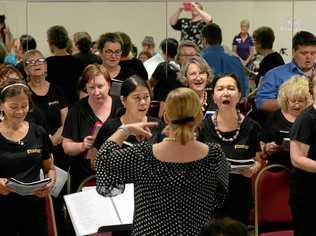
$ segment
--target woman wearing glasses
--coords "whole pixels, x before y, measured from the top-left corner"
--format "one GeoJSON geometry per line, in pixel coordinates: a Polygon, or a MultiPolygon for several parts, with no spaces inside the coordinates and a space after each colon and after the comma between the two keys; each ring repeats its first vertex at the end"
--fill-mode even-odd
{"type": "Polygon", "coordinates": [[[198,94],[204,115],[208,111],[216,111],[216,106],[214,103],[209,89],[207,89],[210,83],[213,78],[213,73],[211,69],[205,60],[201,57],[195,56],[196,57],[189,58],[182,68],[180,78],[185,85],[193,90],[198,94]]]}
{"type": "Polygon", "coordinates": [[[308,81],[304,76],[294,76],[283,83],[280,87],[277,98],[280,108],[280,109],[272,113],[271,113],[263,127],[260,138],[262,149],[269,164],[283,164],[291,168],[292,166],[290,158],[289,141],[291,128],[296,119],[307,106],[311,104],[312,100],[309,90],[308,81]]]}
{"type": "Polygon", "coordinates": [[[61,135],[64,123],[68,110],[67,106],[65,102],[64,96],[60,89],[53,84],[49,83],[46,79],[46,75],[47,67],[46,61],[43,55],[39,50],[34,49],[27,51],[24,57],[24,67],[27,75],[28,81],[28,85],[32,92],[32,100],[35,105],[41,110],[45,117],[46,129],[53,144],[54,148],[55,164],[63,169],[67,170],[67,166],[64,154],[61,145],[62,138],[61,135]]]}

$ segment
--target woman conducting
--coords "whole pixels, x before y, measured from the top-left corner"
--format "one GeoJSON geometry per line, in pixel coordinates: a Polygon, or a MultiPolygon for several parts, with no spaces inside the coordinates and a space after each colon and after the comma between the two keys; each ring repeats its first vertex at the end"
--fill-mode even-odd
{"type": "Polygon", "coordinates": [[[48,235],[48,229],[44,197],[50,193],[55,181],[55,171],[52,154],[52,145],[48,135],[43,128],[32,123],[26,121],[25,118],[31,106],[31,94],[29,88],[21,79],[16,79],[0,75],[0,98],[2,117],[0,124],[0,212],[1,234],[7,236],[26,235],[43,236],[48,235]],[[40,179],[40,169],[42,169],[46,177],[51,178],[51,181],[45,186],[35,191],[34,195],[24,196],[15,193],[15,190],[7,185],[8,179],[13,178],[26,183],[37,181],[40,179]]]}
{"type": "Polygon", "coordinates": [[[250,167],[233,171],[230,175],[229,182],[229,192],[222,209],[217,212],[217,217],[230,217],[238,220],[246,224],[248,223],[248,215],[251,204],[251,182],[250,177],[258,171],[261,165],[260,161],[255,158],[259,155],[260,145],[259,147],[258,133],[259,129],[257,124],[249,118],[242,115],[236,108],[241,96],[241,89],[238,78],[233,73],[215,78],[212,83],[213,99],[218,108],[214,115],[206,118],[203,123],[203,127],[200,133],[200,139],[204,142],[214,142],[220,144],[227,158],[235,161],[238,168],[238,161],[248,160],[255,163],[250,167]]]}
{"type": "Polygon", "coordinates": [[[133,229],[133,235],[198,235],[203,226],[213,215],[215,209],[221,206],[227,191],[229,166],[219,146],[213,143],[205,144],[195,140],[195,130],[203,118],[199,98],[195,92],[187,88],[179,88],[169,93],[166,102],[166,109],[165,118],[167,125],[166,132],[167,138],[157,144],[143,142],[132,147],[121,149],[123,143],[130,135],[134,135],[148,138],[152,136],[150,129],[158,124],[153,122],[146,122],[126,124],[120,126],[117,130],[99,149],[97,157],[97,191],[104,196],[110,196],[117,184],[134,183],[135,195],[135,207],[133,229]]]}

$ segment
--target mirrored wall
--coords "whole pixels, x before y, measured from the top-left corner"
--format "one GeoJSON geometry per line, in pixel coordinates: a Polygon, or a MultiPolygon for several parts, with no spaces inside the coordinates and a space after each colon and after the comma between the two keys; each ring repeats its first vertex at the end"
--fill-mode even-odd
{"type": "MultiPolygon", "coordinates": [[[[19,37],[21,34],[28,33],[34,36],[38,42],[38,47],[47,57],[50,53],[46,41],[46,31],[50,26],[59,24],[64,25],[71,35],[79,31],[88,31],[94,39],[98,39],[99,35],[105,32],[118,31],[123,31],[130,35],[134,44],[138,47],[141,47],[141,42],[146,35],[153,36],[157,46],[163,38],[168,37],[180,38],[180,33],[172,29],[168,22],[169,17],[183,4],[183,0],[151,0],[145,1],[133,0],[99,0],[81,1],[69,0],[65,1],[57,0],[11,0],[4,1],[0,0],[0,14],[6,15],[6,22],[10,29],[14,37],[19,37]]],[[[239,24],[242,19],[248,19],[250,22],[250,32],[259,27],[264,25],[272,27],[275,32],[276,38],[274,49],[278,51],[282,48],[287,48],[290,55],[291,51],[291,39],[294,32],[300,30],[308,30],[314,33],[316,27],[312,18],[316,5],[316,1],[282,0],[277,1],[239,0],[209,0],[207,1],[200,1],[204,7],[205,11],[212,15],[215,22],[221,26],[223,31],[223,44],[230,48],[231,46],[233,37],[239,32],[239,24]]],[[[182,12],[180,17],[191,17],[189,12],[182,12]]]]}

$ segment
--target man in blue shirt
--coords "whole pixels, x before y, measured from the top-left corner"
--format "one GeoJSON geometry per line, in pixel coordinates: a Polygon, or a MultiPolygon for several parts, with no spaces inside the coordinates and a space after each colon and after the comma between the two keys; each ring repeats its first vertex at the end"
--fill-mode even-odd
{"type": "Polygon", "coordinates": [[[293,60],[289,63],[277,67],[267,72],[258,88],[255,100],[256,106],[259,110],[268,112],[272,112],[280,108],[277,102],[277,97],[279,88],[283,82],[289,79],[295,75],[301,75],[307,77],[311,77],[315,67],[316,53],[316,37],[312,33],[305,31],[301,31],[296,33],[292,40],[293,60]]]}
{"type": "Polygon", "coordinates": [[[238,76],[241,86],[242,92],[243,97],[248,95],[249,90],[248,80],[244,73],[243,66],[241,62],[238,57],[231,55],[226,53],[221,45],[222,41],[222,33],[221,29],[217,24],[213,23],[209,23],[201,30],[203,44],[205,48],[202,50],[201,55],[208,63],[213,70],[215,75],[226,74],[232,73],[238,76]]]}

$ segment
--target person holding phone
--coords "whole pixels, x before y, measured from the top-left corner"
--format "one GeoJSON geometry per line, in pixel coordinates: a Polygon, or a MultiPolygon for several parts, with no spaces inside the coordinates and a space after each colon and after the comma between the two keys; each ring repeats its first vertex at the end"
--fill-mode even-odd
{"type": "Polygon", "coordinates": [[[263,127],[260,137],[260,143],[264,154],[263,158],[267,159],[268,164],[282,164],[292,168],[290,157],[290,153],[288,139],[290,136],[290,131],[292,126],[296,119],[301,113],[311,102],[311,98],[308,85],[308,80],[301,76],[294,76],[282,84],[279,90],[278,97],[277,99],[281,109],[271,113],[263,127]]]}
{"type": "Polygon", "coordinates": [[[48,228],[45,201],[44,197],[50,194],[55,182],[56,176],[52,153],[52,144],[46,131],[40,126],[25,120],[27,114],[31,108],[31,93],[28,87],[21,78],[12,78],[0,72],[0,101],[1,111],[0,134],[0,211],[1,235],[11,236],[18,235],[48,236],[48,228]],[[23,196],[17,194],[13,188],[8,186],[8,179],[13,178],[22,182],[29,183],[40,180],[40,170],[42,169],[46,178],[50,178],[50,182],[43,187],[35,191],[33,195],[23,196]]]}
{"type": "Polygon", "coordinates": [[[207,12],[203,10],[203,6],[198,2],[194,2],[184,1],[182,6],[178,8],[174,14],[170,17],[169,22],[172,28],[178,31],[181,31],[181,40],[189,40],[193,42],[197,45],[202,49],[202,40],[200,36],[200,31],[207,23],[212,22],[213,18],[207,12]],[[183,11],[191,12],[191,19],[187,18],[179,18],[183,11]]]}
{"type": "Polygon", "coordinates": [[[88,95],[77,102],[70,108],[65,121],[62,136],[63,138],[62,145],[66,154],[71,156],[70,163],[71,192],[76,192],[78,187],[83,180],[94,173],[90,166],[90,157],[87,155],[89,150],[93,147],[93,144],[96,137],[96,132],[97,122],[105,123],[110,118],[114,118],[121,107],[119,99],[110,96],[109,93],[111,79],[107,69],[103,65],[91,64],[86,67],[82,75],[82,80],[83,84],[86,88],[88,95]]]}

